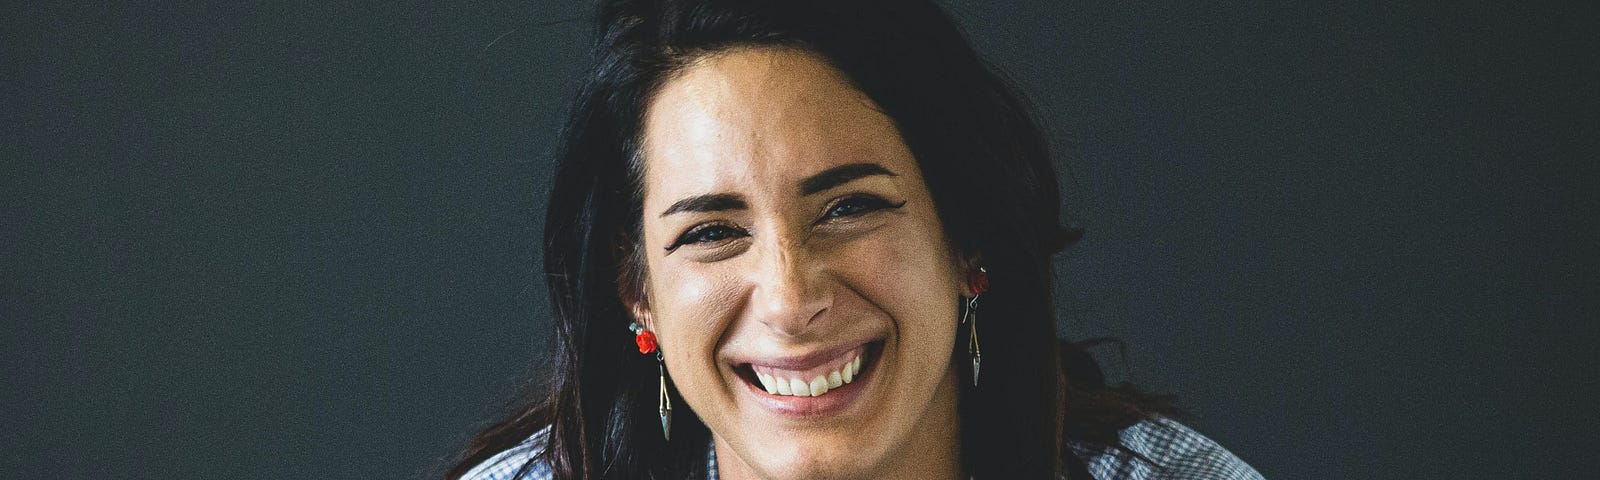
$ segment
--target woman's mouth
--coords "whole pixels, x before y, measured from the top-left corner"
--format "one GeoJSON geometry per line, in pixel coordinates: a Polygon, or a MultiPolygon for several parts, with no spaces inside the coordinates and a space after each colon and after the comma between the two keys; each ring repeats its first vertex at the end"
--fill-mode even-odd
{"type": "Polygon", "coordinates": [[[873,366],[882,346],[881,342],[869,342],[849,348],[791,359],[761,360],[737,366],[738,375],[750,386],[749,390],[763,404],[780,413],[792,415],[809,416],[835,412],[847,405],[861,389],[860,385],[873,366]]]}

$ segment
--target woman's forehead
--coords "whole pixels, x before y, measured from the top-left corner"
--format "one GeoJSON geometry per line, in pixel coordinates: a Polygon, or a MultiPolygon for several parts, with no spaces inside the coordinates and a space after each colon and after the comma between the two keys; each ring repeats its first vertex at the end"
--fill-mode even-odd
{"type": "Polygon", "coordinates": [[[892,121],[836,70],[815,54],[793,49],[741,49],[697,60],[665,83],[653,97],[645,116],[643,153],[647,196],[669,197],[751,186],[751,182],[773,184],[791,182],[838,165],[867,162],[878,163],[898,172],[916,168],[892,121]]]}

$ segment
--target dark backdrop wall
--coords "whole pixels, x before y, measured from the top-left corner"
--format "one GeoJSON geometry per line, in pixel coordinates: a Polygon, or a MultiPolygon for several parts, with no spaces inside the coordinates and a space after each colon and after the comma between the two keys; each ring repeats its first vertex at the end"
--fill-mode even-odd
{"type": "MultiPolygon", "coordinates": [[[[0,133],[0,478],[420,478],[435,472],[514,390],[542,353],[548,324],[537,249],[555,128],[584,62],[588,2],[201,3],[132,6],[82,2],[10,2],[1,8],[0,133]]],[[[1092,1],[949,1],[975,41],[1038,105],[1070,173],[1062,179],[1088,237],[1058,263],[1062,332],[1075,337],[1114,335],[1128,341],[1127,362],[1107,354],[1114,375],[1182,396],[1192,423],[1273,478],[1576,478],[1597,471],[1596,365],[1597,253],[1595,19],[1589,11],[1472,1],[1430,7],[1342,2],[1126,2],[1092,1]]]]}

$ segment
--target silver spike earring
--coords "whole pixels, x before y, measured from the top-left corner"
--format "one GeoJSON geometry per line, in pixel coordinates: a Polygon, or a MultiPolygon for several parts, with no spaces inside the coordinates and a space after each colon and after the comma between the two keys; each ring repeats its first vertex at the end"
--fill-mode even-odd
{"type": "Polygon", "coordinates": [[[660,417],[664,438],[666,441],[670,441],[670,433],[672,418],[672,408],[665,378],[664,361],[661,352],[657,351],[658,366],[659,372],[659,388],[658,413],[660,417]]]}
{"type": "Polygon", "coordinates": [[[638,322],[633,322],[628,328],[635,333],[635,340],[641,354],[655,353],[658,361],[659,383],[658,412],[661,422],[664,438],[670,442],[670,434],[672,411],[670,397],[668,392],[664,367],[664,357],[656,342],[655,335],[638,322]]]}
{"type": "Polygon", "coordinates": [[[986,269],[980,267],[968,273],[968,285],[974,292],[974,296],[966,300],[966,308],[961,322],[969,327],[969,355],[972,365],[972,379],[974,387],[978,385],[981,368],[981,362],[982,358],[976,325],[977,318],[975,313],[978,298],[989,288],[986,269]]]}

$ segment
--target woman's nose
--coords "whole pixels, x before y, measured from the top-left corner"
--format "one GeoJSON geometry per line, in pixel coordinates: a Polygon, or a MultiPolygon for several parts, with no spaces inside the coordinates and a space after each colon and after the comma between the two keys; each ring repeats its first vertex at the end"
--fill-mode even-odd
{"type": "Polygon", "coordinates": [[[799,246],[782,242],[776,242],[762,252],[759,269],[755,276],[751,302],[752,314],[759,321],[781,334],[793,337],[801,337],[820,325],[831,304],[831,295],[823,284],[823,266],[799,246]]]}

